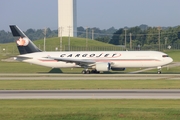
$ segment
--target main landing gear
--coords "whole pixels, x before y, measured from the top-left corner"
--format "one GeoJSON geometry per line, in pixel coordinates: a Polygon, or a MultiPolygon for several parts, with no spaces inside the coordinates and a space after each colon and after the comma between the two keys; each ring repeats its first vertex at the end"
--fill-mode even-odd
{"type": "Polygon", "coordinates": [[[86,74],[95,73],[101,73],[95,69],[90,70],[88,69],[84,69],[82,72],[82,74],[86,74]]]}
{"type": "Polygon", "coordinates": [[[90,74],[90,70],[83,70],[82,73],[85,74],[90,74]]]}
{"type": "Polygon", "coordinates": [[[158,72],[156,73],[161,74],[161,66],[156,68],[159,70],[158,71],[158,72]]]}

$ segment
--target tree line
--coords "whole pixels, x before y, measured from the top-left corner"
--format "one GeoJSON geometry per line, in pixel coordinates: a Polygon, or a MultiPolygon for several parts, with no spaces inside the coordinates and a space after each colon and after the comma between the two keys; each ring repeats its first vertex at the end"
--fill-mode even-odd
{"type": "Polygon", "coordinates": [[[142,26],[138,26],[129,28],[121,28],[115,32],[109,42],[110,44],[119,45],[125,45],[125,41],[128,46],[130,43],[134,45],[139,45],[143,46],[146,45],[161,44],[167,45],[180,44],[180,26],[172,27],[150,27],[146,25],[140,25],[142,26]]]}
{"type": "MultiPolygon", "coordinates": [[[[28,29],[28,30],[23,32],[32,40],[34,40],[43,39],[45,35],[44,34],[44,29],[36,29],[38,30],[32,29],[28,29]]],[[[5,43],[14,42],[14,37],[13,37],[11,32],[7,32],[3,30],[0,30],[0,43],[5,43]]],[[[46,31],[46,37],[50,38],[51,37],[57,37],[58,31],[59,30],[52,30],[49,28],[47,28],[46,31]]]]}
{"type": "MultiPolygon", "coordinates": [[[[146,45],[158,44],[159,42],[162,44],[171,44],[169,45],[176,44],[180,44],[180,26],[172,27],[150,27],[146,25],[141,25],[139,26],[132,27],[128,28],[128,27],[118,29],[118,30],[113,27],[112,27],[108,29],[101,30],[101,29],[95,27],[93,28],[88,28],[78,27],[77,30],[77,37],[93,39],[99,41],[116,45],[129,45],[131,44],[135,46],[139,45],[143,46],[146,45]]],[[[34,40],[43,39],[45,35],[44,34],[44,29],[36,29],[38,30],[33,29],[29,29],[24,33],[32,40],[34,40]]],[[[7,32],[3,30],[0,30],[0,43],[5,43],[14,42],[14,39],[11,33],[12,32],[7,32]]],[[[58,30],[52,30],[49,28],[47,28],[46,32],[46,36],[47,38],[56,37],[58,36],[58,30]]]]}
{"type": "MultiPolygon", "coordinates": [[[[95,28],[88,28],[78,27],[77,30],[77,37],[86,38],[88,35],[88,39],[92,39],[92,35],[94,39],[97,40],[104,42],[108,43],[107,42],[109,41],[110,37],[112,37],[113,33],[117,31],[118,30],[113,27],[112,27],[106,30],[107,29],[102,30],[98,28],[94,27],[95,28]],[[107,34],[109,36],[108,39],[104,40],[102,39],[106,38],[107,34]]],[[[43,39],[45,36],[45,29],[37,29],[37,30],[30,28],[32,29],[29,29],[25,31],[24,31],[27,36],[32,40],[34,40],[43,39]]],[[[0,43],[5,43],[14,42],[14,38],[11,33],[12,32],[7,32],[3,30],[0,30],[0,43]]],[[[56,37],[58,36],[58,30],[52,30],[49,28],[47,28],[46,31],[46,36],[47,38],[56,37]]]]}

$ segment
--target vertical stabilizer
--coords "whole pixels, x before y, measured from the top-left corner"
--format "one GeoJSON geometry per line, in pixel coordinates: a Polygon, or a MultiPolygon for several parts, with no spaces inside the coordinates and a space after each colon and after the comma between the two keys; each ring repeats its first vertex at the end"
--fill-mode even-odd
{"type": "Polygon", "coordinates": [[[20,54],[24,54],[36,52],[41,52],[41,51],[28,37],[15,25],[10,25],[10,28],[12,33],[14,37],[19,37],[19,38],[16,42],[18,49],[20,54]]]}

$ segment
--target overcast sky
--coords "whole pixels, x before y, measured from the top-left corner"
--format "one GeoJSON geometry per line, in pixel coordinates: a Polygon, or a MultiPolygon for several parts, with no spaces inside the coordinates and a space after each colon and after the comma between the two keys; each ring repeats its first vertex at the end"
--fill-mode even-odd
{"type": "MultiPolygon", "coordinates": [[[[111,27],[115,27],[117,29],[122,28],[126,26],[130,27],[137,26],[144,24],[151,26],[165,26],[163,27],[171,26],[175,26],[180,25],[180,0],[77,0],[77,26],[90,27],[97,27],[101,29],[106,29],[111,27]]],[[[9,31],[9,24],[15,24],[25,31],[30,28],[37,29],[42,29],[48,27],[53,30],[57,29],[58,23],[58,15],[57,17],[58,11],[57,0],[1,0],[0,5],[0,30],[4,30],[9,31]]]]}

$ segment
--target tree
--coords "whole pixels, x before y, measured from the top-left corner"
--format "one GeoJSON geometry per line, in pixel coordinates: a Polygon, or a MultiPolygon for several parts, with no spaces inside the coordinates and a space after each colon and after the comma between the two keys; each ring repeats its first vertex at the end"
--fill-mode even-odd
{"type": "Polygon", "coordinates": [[[108,36],[102,36],[104,37],[100,37],[96,38],[96,40],[101,42],[108,43],[109,43],[110,39],[110,37],[108,36]]]}
{"type": "Polygon", "coordinates": [[[147,30],[147,37],[146,38],[147,44],[151,45],[149,44],[158,44],[158,31],[156,27],[151,28],[153,27],[149,27],[147,30]]]}
{"type": "Polygon", "coordinates": [[[81,26],[79,27],[77,27],[77,36],[81,36],[85,33],[85,29],[81,26]]]}
{"type": "Polygon", "coordinates": [[[118,45],[125,43],[122,41],[122,35],[124,30],[122,29],[120,29],[114,33],[112,37],[112,38],[109,43],[111,44],[118,45]]]}

